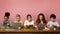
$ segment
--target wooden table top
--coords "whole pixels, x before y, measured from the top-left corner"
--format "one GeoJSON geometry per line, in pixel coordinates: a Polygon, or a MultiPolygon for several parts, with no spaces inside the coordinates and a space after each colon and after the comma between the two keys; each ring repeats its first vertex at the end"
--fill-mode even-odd
{"type": "Polygon", "coordinates": [[[17,32],[15,33],[22,32],[53,32],[57,33],[55,32],[60,33],[60,30],[52,31],[54,30],[49,31],[37,30],[11,30],[5,29],[7,30],[0,29],[0,32],[17,32]]]}

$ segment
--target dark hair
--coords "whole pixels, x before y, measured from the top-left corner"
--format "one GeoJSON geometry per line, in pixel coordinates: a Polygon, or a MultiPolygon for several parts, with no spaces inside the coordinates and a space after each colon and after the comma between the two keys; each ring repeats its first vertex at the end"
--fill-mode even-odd
{"type": "Polygon", "coordinates": [[[39,17],[41,14],[43,17],[43,23],[47,24],[46,23],[46,22],[44,14],[40,13],[37,18],[36,22],[38,25],[41,21],[39,17]]]}
{"type": "Polygon", "coordinates": [[[32,17],[29,13],[27,16],[27,20],[29,15],[31,19],[32,17]]]}
{"type": "Polygon", "coordinates": [[[5,12],[5,16],[10,16],[10,13],[9,12],[5,12]]]}
{"type": "Polygon", "coordinates": [[[50,18],[52,18],[56,19],[56,15],[54,14],[52,14],[51,13],[50,18]]]}
{"type": "Polygon", "coordinates": [[[5,16],[3,17],[7,17],[9,20],[10,13],[9,12],[5,12],[5,16]]]}

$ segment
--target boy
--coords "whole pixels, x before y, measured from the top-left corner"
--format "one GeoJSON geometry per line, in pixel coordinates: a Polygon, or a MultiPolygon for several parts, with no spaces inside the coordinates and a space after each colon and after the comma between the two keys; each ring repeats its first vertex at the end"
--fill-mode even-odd
{"type": "Polygon", "coordinates": [[[59,26],[58,22],[56,22],[56,15],[55,14],[51,14],[50,16],[50,20],[47,24],[47,26],[49,29],[53,29],[56,30],[59,26]]]}

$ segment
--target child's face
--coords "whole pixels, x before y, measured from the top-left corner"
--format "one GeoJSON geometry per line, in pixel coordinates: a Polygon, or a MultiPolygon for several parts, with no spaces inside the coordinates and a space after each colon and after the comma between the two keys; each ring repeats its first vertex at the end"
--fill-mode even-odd
{"type": "Polygon", "coordinates": [[[54,18],[50,18],[52,22],[53,21],[54,23],[55,19],[54,18]]]}
{"type": "Polygon", "coordinates": [[[20,20],[20,17],[16,17],[16,20],[20,20]]]}
{"type": "Polygon", "coordinates": [[[28,20],[31,21],[33,19],[29,16],[28,15],[28,20]]]}
{"type": "Polygon", "coordinates": [[[4,20],[7,21],[8,21],[8,17],[4,17],[4,20]]]}
{"type": "Polygon", "coordinates": [[[40,14],[39,19],[42,20],[43,18],[42,14],[41,16],[40,14]]]}

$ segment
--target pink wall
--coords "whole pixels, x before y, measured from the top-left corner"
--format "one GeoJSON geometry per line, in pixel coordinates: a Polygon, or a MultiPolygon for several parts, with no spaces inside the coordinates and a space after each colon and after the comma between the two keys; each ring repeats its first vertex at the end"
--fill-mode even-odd
{"type": "Polygon", "coordinates": [[[16,14],[20,14],[21,15],[21,19],[24,20],[26,19],[26,15],[29,14],[31,14],[34,20],[36,20],[37,15],[40,13],[44,13],[46,17],[47,22],[49,19],[50,14],[54,13],[55,14],[57,15],[57,21],[59,21],[60,23],[60,0],[0,0],[0,23],[3,19],[4,15],[4,13],[8,11],[9,12],[11,13],[10,20],[13,21],[15,20],[15,16],[16,14]]]}

